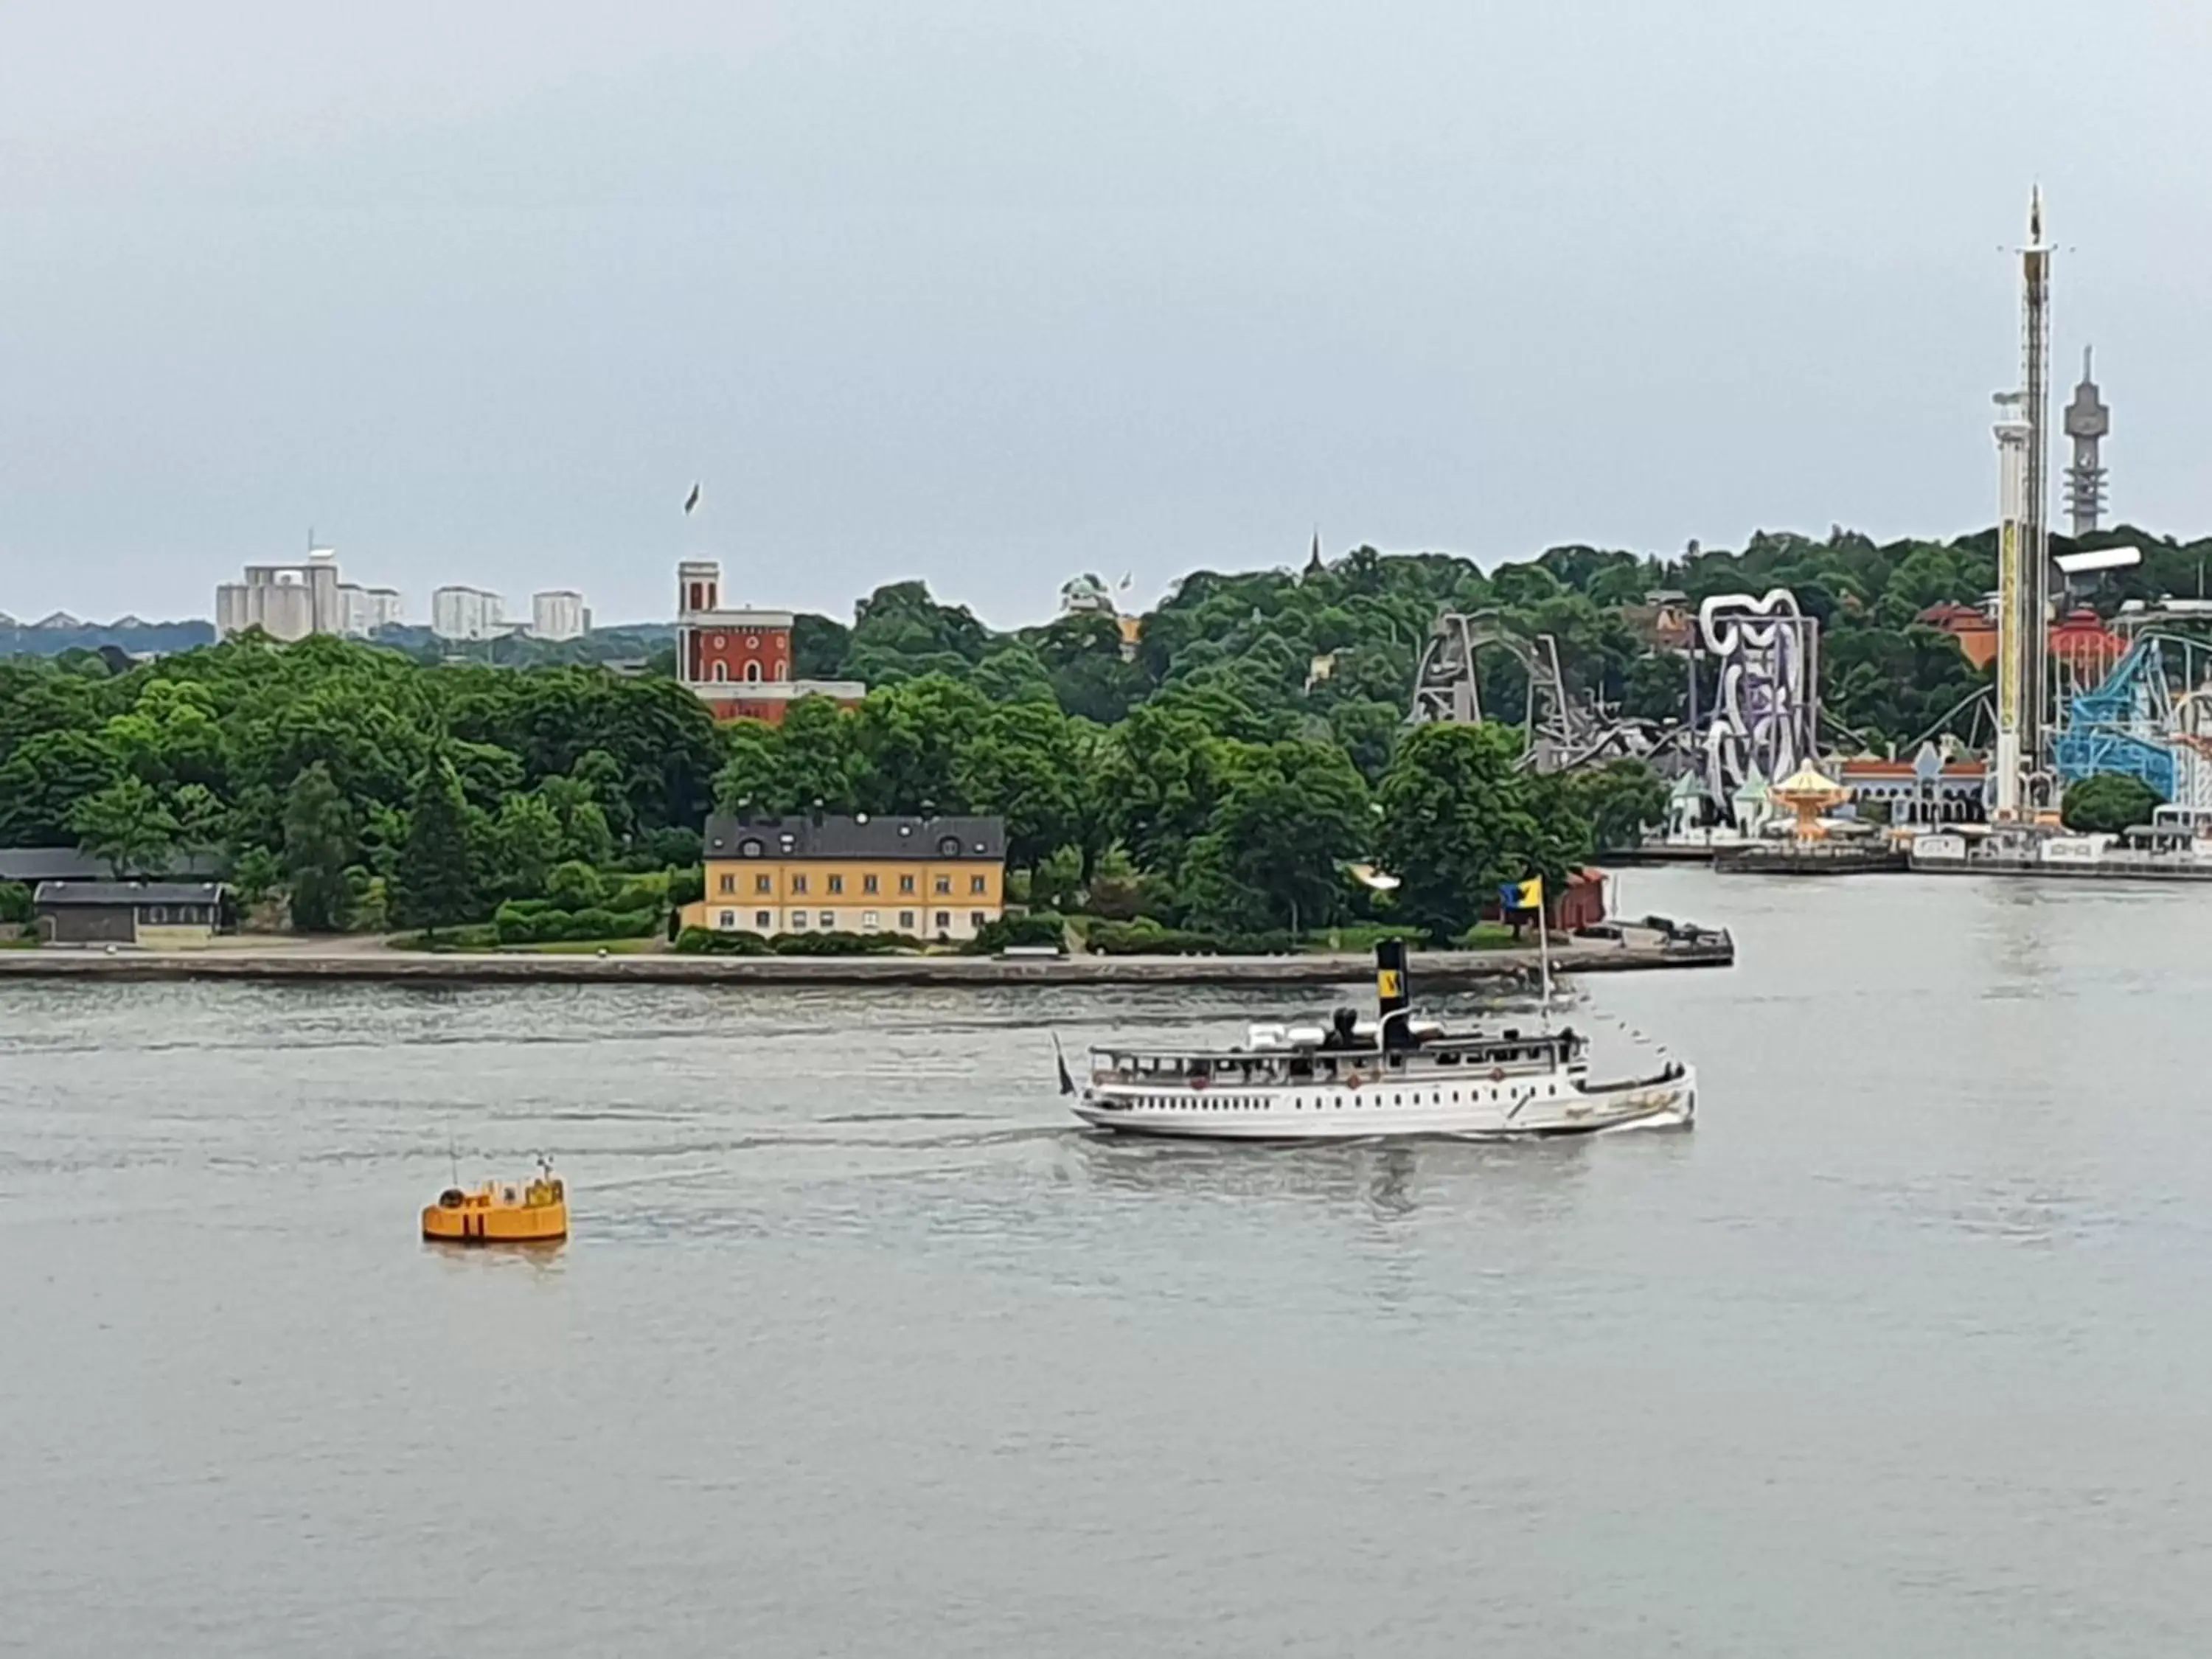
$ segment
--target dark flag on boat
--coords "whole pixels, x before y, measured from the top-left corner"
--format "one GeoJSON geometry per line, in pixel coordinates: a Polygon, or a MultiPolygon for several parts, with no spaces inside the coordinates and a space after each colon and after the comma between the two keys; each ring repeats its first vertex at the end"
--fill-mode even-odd
{"type": "Polygon", "coordinates": [[[684,510],[687,516],[693,513],[701,502],[702,492],[701,483],[695,482],[684,504],[684,510]]]}
{"type": "Polygon", "coordinates": [[[1077,1088],[1066,1066],[1057,1034],[1054,1033],[1052,1037],[1054,1051],[1060,1091],[1063,1096],[1077,1094],[1077,1088]]]}

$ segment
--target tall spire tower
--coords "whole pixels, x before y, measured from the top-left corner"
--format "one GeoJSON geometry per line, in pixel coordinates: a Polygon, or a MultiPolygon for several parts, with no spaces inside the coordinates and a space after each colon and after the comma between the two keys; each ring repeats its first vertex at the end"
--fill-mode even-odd
{"type": "Polygon", "coordinates": [[[2082,378],[2063,414],[2063,428],[2072,442],[2072,460],[2067,471],[2067,498],[2073,536],[2077,538],[2097,531],[2105,504],[2107,471],[2100,460],[2100,440],[2109,433],[2110,412],[2094,379],[2092,348],[2084,346],[2082,378]]]}
{"type": "Polygon", "coordinates": [[[2000,456],[1999,586],[1996,815],[2000,821],[2022,821],[2047,808],[2049,557],[2046,516],[2049,308],[2051,249],[2045,240],[2039,185],[2031,197],[2028,243],[2021,250],[2022,375],[2019,391],[1999,394],[1996,434],[2000,456]]]}

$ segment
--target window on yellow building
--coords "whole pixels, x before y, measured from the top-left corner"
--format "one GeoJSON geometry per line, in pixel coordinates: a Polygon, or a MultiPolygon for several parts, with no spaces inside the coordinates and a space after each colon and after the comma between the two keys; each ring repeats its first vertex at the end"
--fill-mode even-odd
{"type": "Polygon", "coordinates": [[[972,895],[981,895],[987,891],[987,878],[981,874],[971,875],[969,890],[972,895]]]}
{"type": "Polygon", "coordinates": [[[773,880],[769,874],[763,872],[756,876],[756,892],[763,894],[770,893],[773,890],[773,880]]]}
{"type": "Polygon", "coordinates": [[[915,878],[911,873],[901,875],[899,878],[899,891],[902,894],[912,894],[915,890],[915,878]]]}
{"type": "Polygon", "coordinates": [[[771,912],[763,910],[755,912],[756,929],[763,933],[771,931],[773,927],[773,917],[771,912]]]}
{"type": "Polygon", "coordinates": [[[862,878],[862,890],[865,894],[872,895],[878,891],[878,877],[873,873],[865,873],[862,878]]]}
{"type": "Polygon", "coordinates": [[[915,913],[912,910],[902,910],[899,914],[899,927],[902,932],[911,933],[915,925],[915,913]]]}
{"type": "Polygon", "coordinates": [[[796,894],[803,894],[808,891],[808,877],[803,873],[797,873],[791,878],[791,891],[796,894]]]}
{"type": "Polygon", "coordinates": [[[844,891],[842,874],[839,873],[831,873],[827,878],[829,892],[832,894],[841,894],[844,891]]]}
{"type": "Polygon", "coordinates": [[[724,873],[720,876],[719,891],[723,894],[732,894],[736,889],[736,878],[733,873],[724,873]]]}
{"type": "Polygon", "coordinates": [[[951,890],[951,882],[950,877],[940,876],[935,878],[934,891],[940,895],[949,895],[951,890]]]}

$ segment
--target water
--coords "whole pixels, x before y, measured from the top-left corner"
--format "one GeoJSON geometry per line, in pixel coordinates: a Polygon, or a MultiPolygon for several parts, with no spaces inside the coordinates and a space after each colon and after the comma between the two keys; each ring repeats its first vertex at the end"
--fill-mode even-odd
{"type": "Polygon", "coordinates": [[[2212,1279],[2212,1137],[2205,1123],[2212,891],[1879,878],[1836,884],[1631,872],[1627,903],[1734,925],[1741,968],[1589,981],[1593,1009],[1666,1039],[1703,1070],[1699,1130],[1579,1144],[1204,1150],[1093,1140],[1061,1122],[1042,1022],[1076,1036],[1226,1021],[1263,1010],[1233,997],[54,985],[0,988],[0,1649],[33,1654],[1287,1655],[2054,1655],[2197,1652],[2212,1604],[2206,1292],[2212,1279]],[[449,1254],[415,1240],[415,1210],[448,1180],[449,1140],[471,1180],[556,1148],[574,1194],[575,1239],[556,1255],[449,1254]]]}

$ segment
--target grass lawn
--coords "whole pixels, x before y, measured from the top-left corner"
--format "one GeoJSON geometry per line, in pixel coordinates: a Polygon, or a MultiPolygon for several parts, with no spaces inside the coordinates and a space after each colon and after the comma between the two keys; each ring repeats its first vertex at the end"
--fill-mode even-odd
{"type": "MultiPolygon", "coordinates": [[[[1415,930],[1402,926],[1367,923],[1352,925],[1310,935],[1304,948],[1310,951],[1370,953],[1379,941],[1394,937],[1406,938],[1413,949],[1426,948],[1415,930]]],[[[1516,939],[1511,927],[1498,921],[1481,921],[1455,942],[1455,949],[1486,950],[1536,945],[1536,934],[1533,927],[1524,929],[1522,937],[1516,939]]]]}

